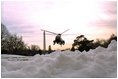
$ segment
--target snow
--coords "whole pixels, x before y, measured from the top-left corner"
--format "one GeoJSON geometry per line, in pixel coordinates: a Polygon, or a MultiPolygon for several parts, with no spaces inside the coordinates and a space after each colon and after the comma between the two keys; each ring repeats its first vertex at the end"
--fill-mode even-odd
{"type": "Polygon", "coordinates": [[[40,55],[38,54],[32,57],[15,55],[2,55],[1,63],[2,77],[3,78],[66,78],[64,77],[73,78],[116,78],[117,76],[117,45],[116,41],[113,40],[110,45],[106,48],[99,47],[93,50],[91,50],[88,52],[85,51],[81,52],[77,51],[77,50],[74,52],[67,50],[62,52],[58,50],[50,54],[44,55],[40,55]]]}

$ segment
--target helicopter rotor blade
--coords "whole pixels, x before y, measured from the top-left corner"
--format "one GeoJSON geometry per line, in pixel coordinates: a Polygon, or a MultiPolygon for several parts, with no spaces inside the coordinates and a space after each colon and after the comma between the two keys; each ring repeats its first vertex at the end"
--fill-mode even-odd
{"type": "MultiPolygon", "coordinates": [[[[73,35],[71,36],[76,35],[80,35],[78,34],[63,34],[63,36],[68,36],[73,35]]],[[[45,34],[48,35],[54,35],[52,34],[45,34]]]]}
{"type": "Polygon", "coordinates": [[[79,35],[77,34],[63,34],[63,36],[66,35],[79,35]]]}
{"type": "Polygon", "coordinates": [[[40,29],[43,31],[47,31],[45,32],[51,33],[55,35],[57,35],[57,33],[51,32],[46,30],[40,29]]]}
{"type": "Polygon", "coordinates": [[[66,31],[65,29],[65,31],[61,33],[61,35],[69,30],[68,28],[66,31]]]}

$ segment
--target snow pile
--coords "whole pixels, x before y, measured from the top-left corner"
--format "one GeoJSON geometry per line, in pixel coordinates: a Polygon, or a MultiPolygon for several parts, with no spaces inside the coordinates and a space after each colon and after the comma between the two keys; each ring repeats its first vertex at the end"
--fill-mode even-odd
{"type": "Polygon", "coordinates": [[[1,67],[2,73],[2,77],[5,78],[42,78],[40,77],[45,78],[43,77],[51,78],[49,77],[56,78],[68,77],[70,78],[74,77],[81,78],[96,78],[103,77],[108,78],[112,77],[111,78],[117,77],[117,45],[116,41],[112,41],[108,48],[107,49],[105,48],[99,47],[94,50],[90,50],[89,52],[81,52],[77,51],[73,52],[68,50],[62,52],[58,50],[50,54],[44,55],[38,55],[38,54],[32,57],[28,57],[15,55],[14,56],[6,55],[2,55],[1,67]],[[9,57],[14,60],[9,60],[9,58],[7,57],[9,57]],[[20,60],[15,60],[18,59],[20,60]]]}

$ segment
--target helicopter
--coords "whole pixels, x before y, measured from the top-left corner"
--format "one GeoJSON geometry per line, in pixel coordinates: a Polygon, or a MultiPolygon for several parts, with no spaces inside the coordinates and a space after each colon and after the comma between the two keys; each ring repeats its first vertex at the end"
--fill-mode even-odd
{"type": "MultiPolygon", "coordinates": [[[[63,45],[65,45],[65,41],[61,38],[61,35],[68,31],[70,29],[65,30],[65,31],[61,33],[57,33],[45,30],[43,30],[43,31],[56,35],[54,42],[53,40],[53,45],[57,44],[56,43],[62,46],[63,45]]],[[[41,30],[42,30],[42,29],[41,28],[41,30]]]]}

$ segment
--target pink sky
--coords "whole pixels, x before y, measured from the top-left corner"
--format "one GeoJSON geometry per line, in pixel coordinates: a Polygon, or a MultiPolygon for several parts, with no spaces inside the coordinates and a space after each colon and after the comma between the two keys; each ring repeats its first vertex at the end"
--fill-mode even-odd
{"type": "Polygon", "coordinates": [[[41,30],[39,29],[45,29],[53,32],[60,33],[67,29],[71,29],[65,34],[75,34],[77,35],[66,36],[62,36],[65,41],[66,41],[66,45],[62,47],[61,48],[58,44],[54,46],[52,41],[54,40],[55,36],[51,35],[52,36],[47,35],[46,38],[47,38],[46,43],[47,41],[47,48],[50,44],[52,47],[53,48],[58,49],[62,49],[68,47],[66,46],[71,47],[71,45],[76,37],[77,36],[81,34],[84,34],[87,38],[92,39],[101,38],[109,38],[109,37],[112,33],[116,34],[117,30],[117,6],[117,2],[115,1],[91,0],[43,0],[35,1],[31,0],[33,1],[2,1],[1,5],[2,7],[1,11],[2,10],[1,18],[2,23],[6,26],[11,33],[15,33],[23,37],[23,39],[28,45],[35,44],[40,46],[41,49],[43,46],[43,35],[41,30]]]}

